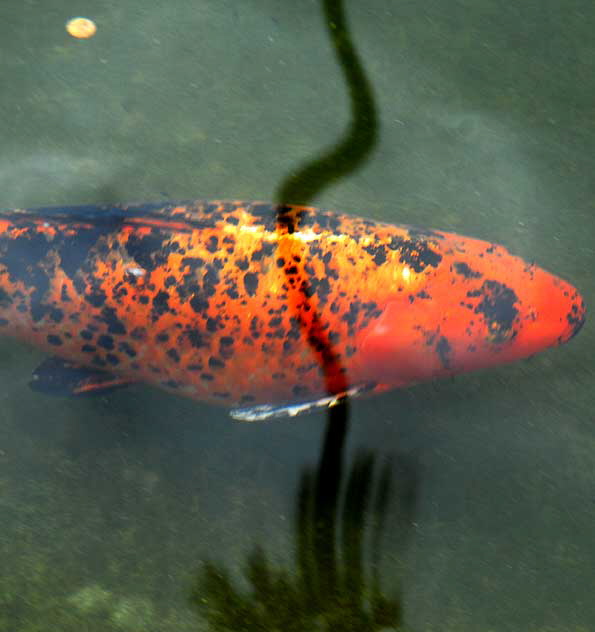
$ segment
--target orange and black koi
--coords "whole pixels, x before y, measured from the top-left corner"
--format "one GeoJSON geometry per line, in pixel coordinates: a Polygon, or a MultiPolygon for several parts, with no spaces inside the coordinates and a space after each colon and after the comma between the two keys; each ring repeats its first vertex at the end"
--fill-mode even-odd
{"type": "Polygon", "coordinates": [[[83,393],[124,383],[147,382],[178,394],[234,408],[237,418],[256,419],[330,405],[345,392],[379,392],[425,380],[515,360],[567,341],[582,327],[586,312],[581,296],[570,284],[510,254],[503,246],[449,233],[392,225],[306,207],[237,202],[188,202],[177,204],[103,207],[85,206],[6,211],[0,214],[0,333],[21,338],[60,358],[43,364],[33,384],[39,389],[83,393]],[[313,317],[342,368],[335,376],[325,375],[319,349],[308,338],[313,317]]]}

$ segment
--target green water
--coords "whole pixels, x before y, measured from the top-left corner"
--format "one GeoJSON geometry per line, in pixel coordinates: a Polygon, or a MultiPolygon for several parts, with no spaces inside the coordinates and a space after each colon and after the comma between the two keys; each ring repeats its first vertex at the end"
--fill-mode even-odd
{"type": "MultiPolygon", "coordinates": [[[[368,493],[370,503],[354,522],[347,511],[340,525],[348,537],[337,573],[348,588],[357,578],[358,551],[365,570],[365,595],[358,611],[347,588],[318,606],[300,581],[300,560],[326,581],[325,568],[300,537],[299,495],[318,460],[326,420],[323,414],[254,426],[230,421],[225,412],[139,386],[92,400],[59,400],[32,393],[26,383],[43,354],[8,339],[0,343],[0,631],[102,631],[244,629],[332,629],[399,629],[417,632],[587,632],[595,620],[595,501],[595,329],[589,319],[572,343],[521,363],[351,404],[345,480],[363,452],[373,455],[368,493]],[[390,491],[381,511],[375,503],[384,464],[392,466],[390,491]]],[[[3,1],[0,5],[0,207],[203,198],[272,199],[287,176],[340,138],[351,116],[347,93],[316,1],[286,2],[263,0],[148,3],[135,0],[80,2],[3,1]],[[68,18],[81,13],[99,25],[94,39],[75,42],[63,29],[68,18]]],[[[595,4],[583,0],[506,3],[494,0],[413,2],[372,0],[345,4],[352,34],[375,94],[380,124],[378,143],[362,168],[320,192],[315,204],[379,219],[444,229],[492,240],[572,281],[595,306],[595,38],[595,4]]]]}

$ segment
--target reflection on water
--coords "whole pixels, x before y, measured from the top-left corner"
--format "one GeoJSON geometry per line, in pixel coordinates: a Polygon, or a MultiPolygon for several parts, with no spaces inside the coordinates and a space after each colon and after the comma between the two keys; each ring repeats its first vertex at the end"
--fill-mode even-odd
{"type": "MultiPolygon", "coordinates": [[[[314,414],[293,422],[246,426],[230,423],[222,412],[137,387],[93,401],[53,400],[29,392],[26,382],[42,355],[13,341],[0,341],[0,631],[102,631],[240,629],[378,629],[382,626],[415,630],[585,632],[595,619],[593,547],[595,447],[593,428],[593,329],[589,323],[571,346],[516,366],[413,389],[332,410],[333,422],[314,414]]],[[[320,15],[320,3],[182,1],[153,7],[135,0],[93,4],[98,35],[87,43],[67,40],[63,25],[72,15],[72,4],[62,0],[46,5],[5,0],[0,7],[3,54],[0,60],[1,207],[226,196],[306,203],[318,194],[321,205],[394,222],[414,223],[497,240],[576,283],[593,306],[593,225],[595,4],[579,0],[561,5],[433,2],[423,5],[383,0],[348,5],[350,22],[376,91],[383,132],[365,167],[333,189],[321,189],[354,168],[375,127],[362,115],[361,85],[347,98],[320,15]],[[333,149],[310,164],[311,153],[330,145],[333,149]],[[343,139],[356,138],[355,159],[343,139]],[[283,180],[302,161],[311,166],[283,180]]]]}
{"type": "MultiPolygon", "coordinates": [[[[335,449],[328,444],[315,473],[306,468],[302,473],[295,518],[295,569],[276,568],[269,563],[264,548],[256,547],[248,558],[245,567],[248,590],[237,588],[227,572],[215,563],[206,563],[199,573],[192,592],[192,603],[198,611],[206,617],[213,629],[218,631],[295,630],[371,631],[398,627],[401,622],[401,604],[394,587],[390,588],[391,597],[384,595],[378,571],[378,563],[381,552],[381,536],[390,497],[391,471],[389,462],[380,469],[375,491],[372,486],[376,458],[370,454],[359,455],[350,470],[344,492],[343,505],[340,509],[340,442],[335,449]],[[365,555],[365,524],[372,524],[369,555],[365,555]],[[371,568],[366,570],[366,557],[371,568]]],[[[415,487],[407,490],[410,498],[415,496],[415,487]]]]}

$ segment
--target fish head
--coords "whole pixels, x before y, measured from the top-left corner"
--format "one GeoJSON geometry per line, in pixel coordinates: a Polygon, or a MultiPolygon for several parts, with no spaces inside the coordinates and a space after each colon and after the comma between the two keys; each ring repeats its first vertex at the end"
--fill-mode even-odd
{"type": "Polygon", "coordinates": [[[404,265],[399,272],[401,279],[387,293],[380,316],[361,336],[359,348],[366,378],[393,387],[515,361],[566,342],[578,333],[585,320],[585,304],[578,291],[569,283],[539,267],[509,253],[504,247],[474,239],[437,231],[438,238],[431,245],[436,254],[434,266],[417,272],[404,265]]]}

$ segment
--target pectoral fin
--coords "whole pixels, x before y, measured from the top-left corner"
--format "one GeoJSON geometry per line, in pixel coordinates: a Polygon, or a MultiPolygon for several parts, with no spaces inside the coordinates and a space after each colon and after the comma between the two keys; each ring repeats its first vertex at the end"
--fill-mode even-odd
{"type": "Polygon", "coordinates": [[[131,380],[103,371],[74,364],[57,357],[50,357],[42,362],[34,371],[29,385],[33,391],[55,396],[80,396],[99,395],[130,384],[131,380]]]}
{"type": "Polygon", "coordinates": [[[321,411],[335,406],[343,402],[345,399],[353,397],[372,390],[374,385],[362,385],[350,389],[344,392],[320,398],[316,400],[298,402],[278,405],[266,404],[232,409],[229,413],[232,418],[239,421],[263,421],[288,417],[294,417],[298,415],[312,412],[321,411]]]}

